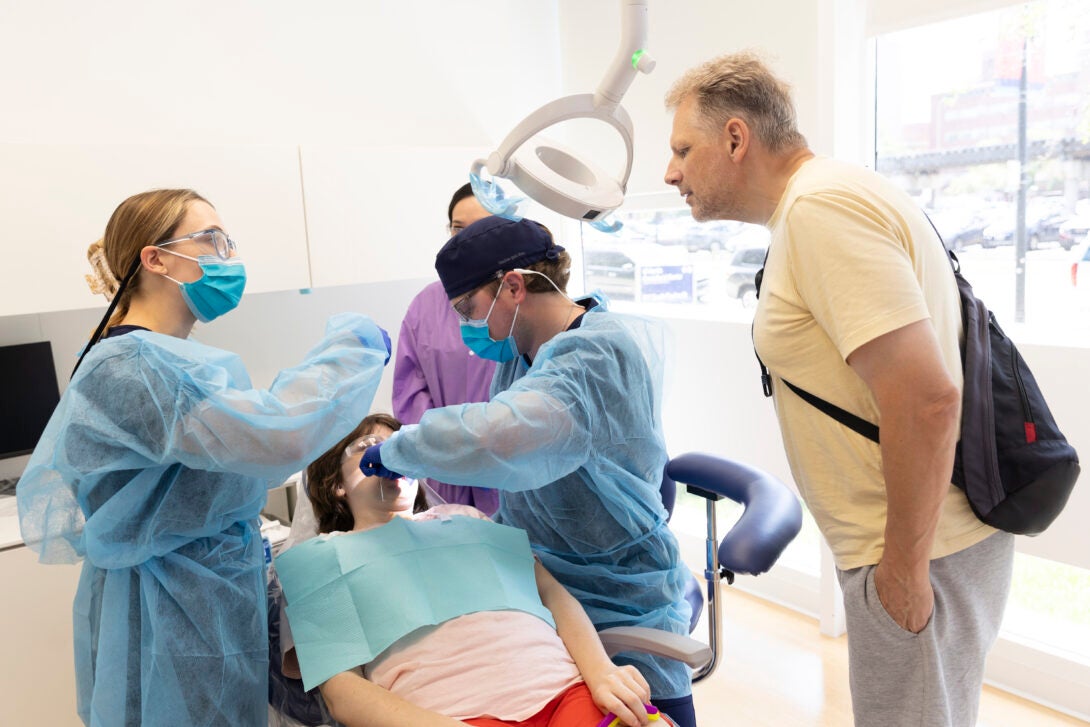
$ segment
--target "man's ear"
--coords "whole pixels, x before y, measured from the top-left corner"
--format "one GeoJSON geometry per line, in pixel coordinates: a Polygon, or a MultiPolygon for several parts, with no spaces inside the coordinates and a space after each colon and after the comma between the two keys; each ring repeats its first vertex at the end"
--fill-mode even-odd
{"type": "Polygon", "coordinates": [[[741,162],[748,150],[751,132],[745,121],[740,118],[731,117],[724,126],[724,143],[728,156],[736,163],[741,162]]]}
{"type": "Polygon", "coordinates": [[[511,270],[504,278],[502,285],[510,291],[513,299],[517,304],[521,304],[525,299],[527,293],[525,277],[522,273],[517,273],[511,270]]]}

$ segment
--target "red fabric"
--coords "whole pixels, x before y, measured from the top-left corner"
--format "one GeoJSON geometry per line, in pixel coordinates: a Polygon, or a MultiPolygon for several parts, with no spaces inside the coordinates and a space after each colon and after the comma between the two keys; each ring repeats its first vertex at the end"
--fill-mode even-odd
{"type": "Polygon", "coordinates": [[[579,683],[566,690],[546,705],[540,712],[525,721],[507,721],[484,717],[462,720],[477,727],[595,727],[602,719],[604,715],[595,704],[585,683],[579,683]]]}
{"type": "Polygon", "coordinates": [[[1037,440],[1035,424],[1031,422],[1026,422],[1025,427],[1026,439],[1027,443],[1033,443],[1037,440]]]}

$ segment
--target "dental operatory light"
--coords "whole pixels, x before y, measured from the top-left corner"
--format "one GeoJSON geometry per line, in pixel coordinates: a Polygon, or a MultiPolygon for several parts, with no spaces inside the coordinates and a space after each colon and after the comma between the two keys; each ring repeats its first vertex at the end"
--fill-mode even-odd
{"type": "Polygon", "coordinates": [[[530,198],[561,215],[585,221],[602,232],[616,232],[622,223],[608,219],[608,214],[622,204],[633,161],[633,123],[620,102],[637,73],[651,73],[656,63],[644,48],[647,28],[647,0],[621,0],[622,20],[621,45],[595,93],[566,96],[538,108],[514,128],[487,159],[477,159],[471,167],[470,181],[475,195],[488,212],[517,220],[519,203],[525,198],[507,195],[496,181],[500,178],[508,179],[530,198]],[[617,130],[625,144],[626,164],[619,177],[609,174],[562,145],[536,134],[555,124],[577,118],[601,120],[617,130]],[[491,180],[482,175],[486,169],[491,180]]]}

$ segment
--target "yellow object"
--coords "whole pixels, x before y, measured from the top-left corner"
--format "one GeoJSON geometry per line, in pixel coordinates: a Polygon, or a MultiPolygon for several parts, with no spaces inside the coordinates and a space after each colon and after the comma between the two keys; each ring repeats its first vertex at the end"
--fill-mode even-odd
{"type": "MultiPolygon", "coordinates": [[[[656,712],[654,713],[648,713],[648,719],[652,722],[660,720],[660,713],[656,712]]],[[[619,718],[615,717],[606,727],[618,727],[622,724],[619,718]]]]}

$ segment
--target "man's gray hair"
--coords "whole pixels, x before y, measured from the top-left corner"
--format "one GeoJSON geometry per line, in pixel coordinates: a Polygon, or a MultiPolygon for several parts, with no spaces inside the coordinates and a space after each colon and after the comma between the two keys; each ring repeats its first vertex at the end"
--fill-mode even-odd
{"type": "Polygon", "coordinates": [[[806,146],[805,137],[798,131],[796,114],[788,84],[775,76],[761,58],[754,51],[743,51],[720,56],[691,69],[676,81],[667,93],[665,100],[667,109],[674,110],[690,95],[696,96],[698,117],[701,124],[711,132],[718,133],[729,118],[738,117],[745,121],[760,141],[773,152],[806,146]]]}

